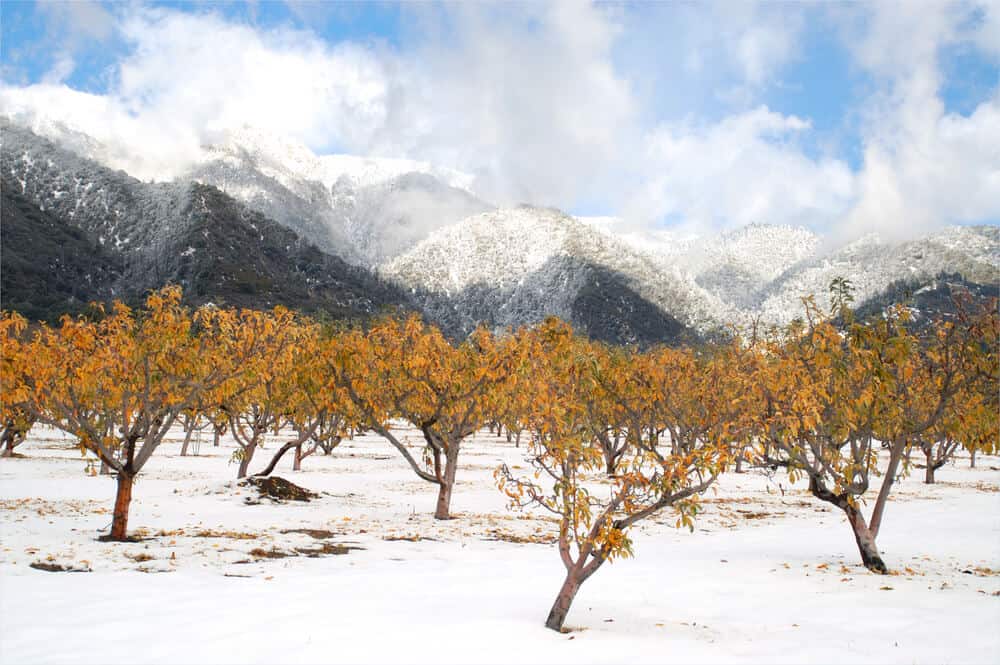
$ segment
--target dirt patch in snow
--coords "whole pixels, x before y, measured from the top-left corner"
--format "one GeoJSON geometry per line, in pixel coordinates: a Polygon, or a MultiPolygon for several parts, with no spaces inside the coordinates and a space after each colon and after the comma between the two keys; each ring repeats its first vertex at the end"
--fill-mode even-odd
{"type": "Polygon", "coordinates": [[[260,538],[259,534],[249,533],[245,532],[229,531],[202,530],[193,534],[193,537],[202,538],[224,538],[236,540],[254,540],[260,538]]]}
{"type": "Polygon", "coordinates": [[[91,572],[90,567],[62,566],[64,565],[48,562],[34,562],[28,565],[34,569],[49,572],[91,572]]]}
{"type": "Polygon", "coordinates": [[[298,528],[294,529],[289,529],[283,530],[279,533],[286,534],[297,533],[307,535],[318,540],[328,539],[340,534],[338,534],[332,531],[322,529],[302,528],[298,528]]]}
{"type": "Polygon", "coordinates": [[[313,548],[296,548],[295,551],[299,554],[311,558],[316,558],[329,555],[344,555],[353,550],[362,550],[365,548],[358,546],[353,546],[330,543],[322,543],[319,547],[313,548]]]}
{"type": "Polygon", "coordinates": [[[308,490],[277,476],[267,477],[250,477],[241,482],[241,485],[254,487],[259,492],[260,496],[279,501],[293,500],[307,502],[320,496],[316,493],[308,490]]]}

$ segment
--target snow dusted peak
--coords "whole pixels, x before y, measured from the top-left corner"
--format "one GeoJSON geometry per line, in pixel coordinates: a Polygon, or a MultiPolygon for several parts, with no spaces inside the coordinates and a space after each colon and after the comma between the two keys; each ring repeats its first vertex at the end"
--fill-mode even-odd
{"type": "Polygon", "coordinates": [[[346,184],[355,189],[381,184],[405,174],[414,172],[428,174],[453,187],[470,190],[474,177],[451,169],[437,167],[427,162],[394,158],[370,157],[342,154],[318,155],[301,142],[250,126],[223,132],[219,140],[205,147],[211,158],[250,159],[256,167],[281,181],[291,177],[319,182],[329,189],[339,183],[342,189],[346,184]]]}
{"type": "Polygon", "coordinates": [[[531,207],[501,209],[471,216],[455,224],[433,232],[409,252],[394,259],[382,268],[385,274],[439,293],[455,293],[469,286],[480,284],[501,288],[512,286],[525,275],[540,268],[552,257],[568,251],[567,243],[578,222],[558,211],[531,207]]]}
{"type": "Polygon", "coordinates": [[[723,233],[706,246],[706,258],[710,264],[724,263],[762,280],[772,280],[797,263],[815,255],[821,240],[814,232],[802,227],[753,223],[743,227],[723,233]]]}
{"type": "Polygon", "coordinates": [[[929,240],[951,251],[962,252],[983,263],[994,266],[996,270],[1000,272],[1000,226],[952,226],[930,236],[929,240]]]}
{"type": "Polygon", "coordinates": [[[318,159],[315,154],[301,142],[250,126],[244,126],[236,129],[223,132],[217,140],[210,140],[205,149],[210,159],[228,156],[246,157],[259,166],[281,169],[290,174],[301,174],[316,171],[318,159]]]}
{"type": "Polygon", "coordinates": [[[619,238],[553,209],[524,206],[484,212],[434,232],[412,249],[383,265],[380,271],[390,279],[413,290],[453,299],[453,310],[469,319],[482,317],[477,312],[500,318],[505,326],[538,321],[548,313],[571,318],[585,311],[613,317],[605,307],[622,306],[633,313],[644,307],[658,308],[687,326],[702,331],[721,321],[734,320],[734,309],[699,287],[692,279],[643,252],[635,250],[619,238]],[[640,306],[635,298],[648,304],[640,306]]]}
{"type": "Polygon", "coordinates": [[[703,235],[692,231],[658,228],[641,228],[628,226],[623,219],[616,217],[596,217],[576,217],[580,222],[604,234],[622,242],[634,250],[651,256],[661,261],[671,264],[677,264],[679,259],[685,259],[695,253],[700,244],[704,242],[703,235]]]}
{"type": "Polygon", "coordinates": [[[355,187],[362,187],[382,184],[409,173],[418,173],[430,175],[451,187],[471,192],[475,176],[450,169],[433,166],[429,162],[392,158],[374,158],[340,154],[338,155],[326,155],[320,158],[322,166],[321,181],[329,186],[345,177],[350,180],[355,187]]]}

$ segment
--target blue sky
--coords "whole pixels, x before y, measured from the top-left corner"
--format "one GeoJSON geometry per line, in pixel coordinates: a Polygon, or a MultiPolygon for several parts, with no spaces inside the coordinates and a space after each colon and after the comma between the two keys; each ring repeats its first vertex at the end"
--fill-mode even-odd
{"type": "Polygon", "coordinates": [[[820,229],[904,228],[998,221],[1000,193],[996,191],[998,88],[1000,81],[1000,20],[996,4],[847,4],[717,3],[479,4],[284,2],[228,3],[2,3],[2,110],[9,113],[66,113],[68,123],[108,141],[124,143],[142,138],[147,152],[167,145],[158,164],[183,158],[179,146],[201,142],[230,125],[243,123],[286,134],[320,153],[339,151],[427,160],[475,175],[478,190],[493,199],[555,205],[579,214],[614,214],[648,226],[728,227],[752,221],[803,224],[820,229]]]}

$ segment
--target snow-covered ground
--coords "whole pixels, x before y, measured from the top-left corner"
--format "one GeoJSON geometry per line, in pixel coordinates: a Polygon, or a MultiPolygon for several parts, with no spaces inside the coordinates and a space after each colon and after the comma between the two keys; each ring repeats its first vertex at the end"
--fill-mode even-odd
{"type": "MultiPolygon", "coordinates": [[[[433,521],[434,488],[416,478],[395,451],[373,436],[343,443],[330,457],[310,456],[299,474],[290,472],[291,459],[283,460],[278,474],[323,495],[312,503],[247,503],[256,493],[232,484],[231,441],[216,449],[204,441],[197,456],[179,457],[179,435],[160,448],[136,483],[129,531],[145,539],[134,543],[99,543],[95,537],[108,528],[115,485],[112,478],[86,475],[86,461],[62,434],[39,428],[19,450],[25,458],[0,461],[0,663],[75,662],[455,662],[808,662],[997,663],[1000,644],[1000,458],[983,456],[972,471],[965,457],[939,471],[939,484],[924,487],[919,471],[896,488],[879,541],[893,576],[872,576],[859,565],[851,534],[842,516],[781,479],[755,473],[728,475],[709,496],[694,533],[675,529],[669,512],[636,530],[635,558],[606,565],[584,585],[570,613],[566,635],[548,631],[542,624],[564,575],[549,520],[509,513],[491,478],[499,462],[525,466],[519,450],[482,432],[464,450],[453,505],[457,520],[433,521]],[[88,570],[84,573],[46,572],[28,566],[41,561],[88,570]],[[307,556],[327,544],[359,547],[338,555],[307,556]]],[[[276,445],[270,444],[250,468],[262,468],[276,445]]]]}

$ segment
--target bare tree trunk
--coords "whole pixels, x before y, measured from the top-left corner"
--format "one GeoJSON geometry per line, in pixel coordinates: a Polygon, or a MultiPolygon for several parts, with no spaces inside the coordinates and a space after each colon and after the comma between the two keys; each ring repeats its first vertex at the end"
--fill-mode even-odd
{"type": "Polygon", "coordinates": [[[561,632],[569,610],[573,601],[579,590],[581,583],[575,570],[570,570],[567,574],[558,594],[545,622],[546,627],[555,631],[561,632]]]}
{"type": "Polygon", "coordinates": [[[975,468],[976,456],[976,449],[972,449],[970,452],[970,468],[975,468]]]}
{"type": "Polygon", "coordinates": [[[3,429],[1,440],[3,444],[3,449],[1,454],[0,452],[0,457],[13,457],[14,441],[14,437],[13,428],[8,426],[3,429]]]}
{"type": "Polygon", "coordinates": [[[99,474],[102,475],[111,475],[112,473],[111,468],[102,458],[99,474]]]}
{"type": "Polygon", "coordinates": [[[256,437],[247,447],[243,449],[243,454],[240,460],[238,471],[237,479],[241,479],[246,477],[249,465],[257,446],[256,437]]]}
{"type": "Polygon", "coordinates": [[[880,574],[887,574],[888,570],[876,546],[875,537],[870,530],[859,510],[847,503],[844,509],[856,540],[863,563],[868,570],[880,574]]]}
{"type": "Polygon", "coordinates": [[[434,516],[435,519],[446,520],[451,519],[450,514],[450,506],[457,468],[457,454],[458,442],[449,443],[449,454],[446,455],[446,464],[443,482],[439,487],[439,492],[434,516]],[[454,455],[450,451],[455,451],[454,455]]]}
{"type": "Polygon", "coordinates": [[[892,486],[896,480],[897,472],[905,450],[908,446],[908,442],[904,439],[893,443],[890,449],[890,460],[883,478],[882,485],[875,501],[869,526],[873,538],[877,538],[884,512],[892,486]]]}
{"type": "Polygon", "coordinates": [[[301,471],[302,453],[302,444],[300,441],[295,447],[293,462],[293,471],[301,471]]]}
{"type": "Polygon", "coordinates": [[[617,457],[614,452],[607,449],[604,449],[604,454],[606,465],[606,474],[609,478],[616,476],[617,457]]]}
{"type": "Polygon", "coordinates": [[[285,444],[276,452],[271,461],[265,469],[259,473],[255,474],[257,476],[266,476],[271,474],[282,457],[285,453],[296,445],[295,441],[292,441],[285,444]]]}
{"type": "Polygon", "coordinates": [[[214,432],[213,437],[213,447],[219,447],[220,443],[220,439],[221,433],[218,427],[213,428],[214,432]]]}
{"type": "Polygon", "coordinates": [[[127,531],[129,509],[132,496],[133,477],[123,472],[119,472],[117,478],[117,490],[112,523],[111,532],[109,538],[114,541],[121,541],[125,540],[127,531]]]}
{"type": "Polygon", "coordinates": [[[28,429],[20,429],[12,426],[8,426],[3,431],[2,439],[3,445],[3,449],[0,457],[13,457],[15,454],[14,449],[26,440],[28,429]]]}
{"type": "Polygon", "coordinates": [[[836,494],[829,491],[816,476],[811,476],[809,485],[810,491],[816,498],[836,506],[845,512],[856,541],[863,563],[868,570],[881,574],[886,574],[888,570],[881,557],[876,545],[877,533],[866,524],[865,520],[858,508],[850,503],[848,495],[844,493],[836,494]]]}
{"type": "Polygon", "coordinates": [[[932,451],[926,449],[925,454],[926,463],[925,476],[925,484],[935,484],[935,473],[936,467],[934,463],[932,451]]]}
{"type": "Polygon", "coordinates": [[[194,429],[196,419],[192,418],[185,422],[185,435],[180,453],[180,456],[187,456],[189,445],[194,429]]]}

